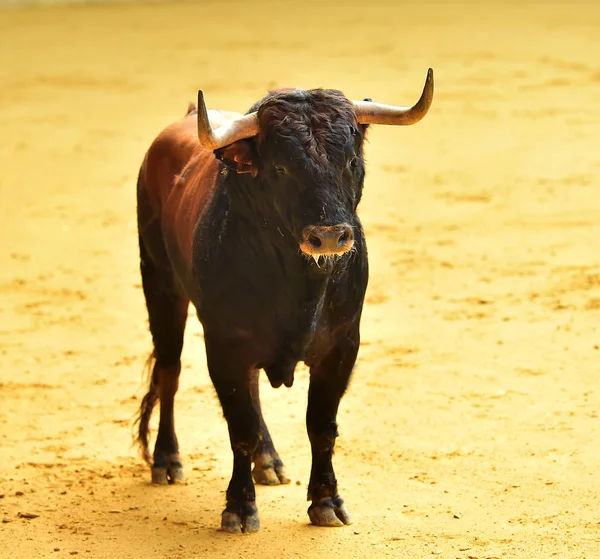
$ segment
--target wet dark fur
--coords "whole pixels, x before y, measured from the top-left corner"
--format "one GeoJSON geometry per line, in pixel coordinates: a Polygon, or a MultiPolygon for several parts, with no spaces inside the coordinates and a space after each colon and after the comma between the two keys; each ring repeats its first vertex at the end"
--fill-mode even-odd
{"type": "Polygon", "coordinates": [[[322,523],[322,507],[332,508],[341,519],[341,503],[331,461],[337,431],[336,416],[339,402],[348,384],[360,343],[359,326],[368,275],[366,244],[356,209],[362,194],[364,175],[363,144],[366,127],[357,124],[351,103],[339,92],[332,90],[290,91],[273,92],[250,109],[259,111],[260,135],[216,151],[220,167],[213,184],[197,171],[202,150],[191,153],[180,169],[176,155],[179,144],[174,140],[157,140],[147,155],[138,184],[138,212],[142,278],[154,343],[155,363],[148,392],[140,406],[138,442],[148,458],[148,421],[157,398],[161,399],[161,417],[154,457],[154,467],[178,462],[178,447],[173,425],[173,400],[177,385],[188,301],[192,301],[203,324],[209,371],[229,426],[234,465],[222,527],[233,532],[238,519],[243,527],[258,521],[250,465],[263,455],[280,462],[261,415],[255,371],[263,368],[273,386],[292,385],[295,365],[302,360],[311,368],[307,423],[313,458],[308,494],[313,501],[309,514],[314,523],[322,523]],[[330,226],[342,223],[352,226],[354,250],[319,265],[299,251],[303,228],[311,225],[330,226]],[[150,170],[158,157],[166,176],[176,176],[176,188],[196,188],[200,183],[207,202],[194,215],[189,252],[178,240],[188,233],[177,212],[186,211],[190,203],[159,202],[155,191],[166,192],[175,187],[158,180],[150,170]]]}

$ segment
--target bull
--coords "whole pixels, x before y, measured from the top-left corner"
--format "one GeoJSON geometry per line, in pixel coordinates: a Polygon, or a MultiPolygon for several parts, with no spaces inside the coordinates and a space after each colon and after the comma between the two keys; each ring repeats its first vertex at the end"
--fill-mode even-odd
{"type": "Polygon", "coordinates": [[[208,369],[228,426],[233,458],[233,470],[221,519],[222,530],[233,533],[254,532],[260,529],[254,482],[270,485],[290,483],[261,413],[258,383],[260,369],[264,370],[272,387],[292,386],[296,364],[303,361],[310,369],[306,424],[313,458],[308,489],[310,522],[321,527],[351,524],[351,517],[339,494],[332,459],[337,430],[336,415],[356,361],[360,340],[359,326],[368,278],[368,261],[364,234],[357,213],[365,176],[363,145],[369,124],[410,125],[425,117],[433,97],[433,72],[429,69],[422,95],[413,107],[399,107],[364,101],[349,101],[339,90],[275,90],[254,105],[245,115],[206,109],[202,90],[184,118],[166,128],[154,141],[143,159],[137,186],[138,224],[142,281],[153,344],[148,390],[141,403],[138,419],[138,440],[155,484],[180,483],[184,477],[174,425],[174,400],[181,368],[181,356],[189,303],[193,303],[203,327],[208,369]],[[160,400],[160,419],[153,457],[149,452],[149,419],[156,402],[160,400]]]}

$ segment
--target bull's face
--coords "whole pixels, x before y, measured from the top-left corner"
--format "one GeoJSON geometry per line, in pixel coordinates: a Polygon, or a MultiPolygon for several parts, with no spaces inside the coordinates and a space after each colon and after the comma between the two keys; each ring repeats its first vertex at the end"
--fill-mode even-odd
{"type": "Polygon", "coordinates": [[[270,204],[284,225],[295,237],[302,253],[318,262],[321,257],[337,257],[349,252],[354,247],[354,230],[357,225],[356,210],[362,192],[364,176],[363,143],[366,126],[357,124],[352,104],[339,92],[331,90],[291,91],[272,95],[258,109],[260,129],[256,145],[258,160],[257,171],[264,203],[270,204]]]}
{"type": "Polygon", "coordinates": [[[271,215],[295,237],[302,254],[318,262],[345,254],[354,248],[354,231],[357,224],[356,209],[361,197],[364,178],[363,142],[367,126],[357,123],[353,105],[337,90],[292,90],[273,94],[260,103],[258,110],[260,133],[251,140],[245,140],[216,152],[218,158],[242,173],[252,173],[256,183],[252,193],[252,205],[260,206],[265,217],[271,215]]]}

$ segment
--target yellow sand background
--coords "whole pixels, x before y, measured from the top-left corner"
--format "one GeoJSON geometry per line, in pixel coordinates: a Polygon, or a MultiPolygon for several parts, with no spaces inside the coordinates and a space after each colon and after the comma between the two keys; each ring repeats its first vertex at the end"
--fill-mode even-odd
{"type": "Polygon", "coordinates": [[[0,11],[0,495],[0,555],[13,558],[65,557],[74,552],[88,558],[293,557],[595,558],[600,556],[600,189],[600,3],[596,2],[413,2],[179,3],[57,7],[0,11]],[[207,374],[200,327],[190,319],[175,416],[189,483],[181,487],[151,487],[148,471],[130,445],[130,424],[142,394],[141,371],[150,343],[139,277],[135,215],[135,177],[144,151],[161,128],[182,114],[201,86],[210,105],[243,112],[269,88],[279,86],[334,87],[353,97],[408,105],[418,98],[428,65],[436,70],[436,94],[430,115],[415,127],[372,127],[369,134],[366,192],[360,210],[369,241],[371,268],[359,365],[340,412],[340,433],[335,460],[340,486],[356,524],[340,530],[309,527],[305,499],[310,463],[304,420],[308,372],[300,368],[293,389],[263,390],[267,421],[293,481],[289,487],[257,488],[263,530],[252,537],[230,537],[216,530],[232,463],[227,430],[207,374]],[[18,517],[18,512],[39,514],[30,521],[18,517]]]}

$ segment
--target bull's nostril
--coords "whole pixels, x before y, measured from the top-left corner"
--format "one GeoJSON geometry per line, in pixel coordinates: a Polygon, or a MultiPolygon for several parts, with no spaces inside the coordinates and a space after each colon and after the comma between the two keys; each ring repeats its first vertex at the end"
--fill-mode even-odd
{"type": "Polygon", "coordinates": [[[337,243],[338,241],[338,246],[343,247],[347,242],[352,240],[353,236],[352,234],[352,230],[350,228],[346,228],[343,232],[339,237],[337,243]]]}
{"type": "Polygon", "coordinates": [[[341,224],[330,226],[306,226],[302,234],[301,250],[305,253],[311,255],[319,254],[322,255],[341,255],[348,251],[352,248],[354,237],[352,227],[346,224],[341,224]]]}
{"type": "Polygon", "coordinates": [[[320,238],[313,234],[309,234],[307,241],[315,248],[320,248],[322,243],[320,238]]]}
{"type": "Polygon", "coordinates": [[[342,246],[348,241],[349,237],[349,233],[346,229],[338,239],[338,244],[340,247],[342,246]]]}

